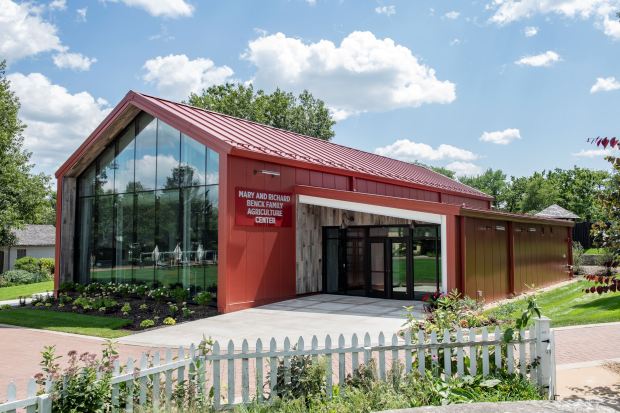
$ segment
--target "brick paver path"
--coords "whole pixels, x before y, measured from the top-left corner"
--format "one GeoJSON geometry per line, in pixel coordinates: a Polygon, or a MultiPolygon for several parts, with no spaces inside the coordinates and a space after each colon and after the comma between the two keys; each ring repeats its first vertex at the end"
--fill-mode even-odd
{"type": "Polygon", "coordinates": [[[585,326],[555,330],[556,354],[556,365],[620,358],[620,323],[611,323],[589,326],[585,326]]]}
{"type": "MultiPolygon", "coordinates": [[[[6,386],[12,379],[17,386],[19,396],[25,396],[27,382],[32,376],[40,371],[41,350],[47,345],[56,345],[56,355],[62,356],[66,361],[68,351],[75,350],[79,353],[89,352],[101,355],[102,344],[105,340],[99,338],[58,333],[41,330],[8,327],[0,325],[0,402],[6,398],[6,386]]],[[[123,362],[129,357],[138,358],[144,351],[155,351],[151,348],[127,345],[116,345],[123,362]]]]}

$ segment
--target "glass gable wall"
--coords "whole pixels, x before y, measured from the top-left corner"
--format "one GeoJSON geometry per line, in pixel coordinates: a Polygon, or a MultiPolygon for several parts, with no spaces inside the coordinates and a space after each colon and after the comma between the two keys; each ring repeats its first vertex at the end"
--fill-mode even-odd
{"type": "Polygon", "coordinates": [[[217,289],[218,241],[218,210],[219,158],[217,153],[161,121],[143,113],[134,120],[119,136],[80,176],[78,182],[78,215],[76,223],[76,281],[82,282],[146,283],[150,285],[182,286],[194,292],[217,289]]]}

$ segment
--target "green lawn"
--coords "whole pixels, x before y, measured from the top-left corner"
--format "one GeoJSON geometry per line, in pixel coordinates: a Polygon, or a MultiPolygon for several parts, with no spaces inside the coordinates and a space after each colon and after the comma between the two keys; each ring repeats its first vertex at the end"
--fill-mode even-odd
{"type": "MultiPolygon", "coordinates": [[[[584,287],[593,285],[586,281],[579,281],[538,295],[537,301],[543,315],[551,318],[553,327],[611,322],[620,321],[620,292],[599,295],[583,292],[584,287]]],[[[523,310],[525,306],[525,300],[521,299],[498,307],[487,312],[488,315],[492,315],[500,319],[515,319],[523,310]]]]}
{"type": "Polygon", "coordinates": [[[0,288],[0,301],[7,300],[16,299],[20,297],[29,297],[34,294],[39,293],[44,293],[47,291],[53,291],[53,281],[44,281],[46,282],[35,283],[8,287],[4,287],[0,288]]]}
{"type": "Polygon", "coordinates": [[[50,310],[26,308],[11,308],[13,309],[0,310],[0,324],[6,324],[31,328],[63,332],[108,338],[116,338],[128,335],[132,332],[121,328],[130,323],[130,320],[81,314],[76,313],[52,311],[50,310]]]}

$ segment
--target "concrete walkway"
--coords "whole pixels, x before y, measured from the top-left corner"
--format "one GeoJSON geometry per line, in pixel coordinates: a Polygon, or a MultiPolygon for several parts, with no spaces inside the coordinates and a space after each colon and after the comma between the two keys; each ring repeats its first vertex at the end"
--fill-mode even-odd
{"type": "Polygon", "coordinates": [[[325,336],[330,334],[334,343],[341,333],[349,343],[351,337],[355,332],[361,339],[367,331],[375,343],[381,331],[389,337],[400,329],[406,320],[404,306],[414,306],[416,316],[422,318],[422,303],[411,301],[376,299],[371,298],[320,294],[290,300],[259,307],[226,314],[135,334],[118,339],[120,343],[148,346],[188,346],[193,343],[198,343],[204,336],[213,338],[223,344],[232,339],[236,347],[240,347],[243,339],[247,339],[251,348],[255,347],[256,340],[260,338],[265,346],[273,336],[281,347],[286,336],[295,343],[301,335],[306,343],[310,343],[312,336],[316,335],[322,345],[325,336]]]}
{"type": "Polygon", "coordinates": [[[568,327],[555,329],[556,357],[557,393],[562,400],[583,401],[593,401],[620,410],[620,323],[610,323],[582,326],[568,327]],[[616,369],[610,368],[616,363],[616,369]]]}

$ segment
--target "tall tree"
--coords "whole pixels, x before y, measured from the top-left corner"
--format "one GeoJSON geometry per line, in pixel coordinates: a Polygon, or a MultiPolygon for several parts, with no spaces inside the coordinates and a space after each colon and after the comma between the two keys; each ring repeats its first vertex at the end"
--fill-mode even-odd
{"type": "Polygon", "coordinates": [[[10,83],[6,77],[6,62],[1,60],[0,65],[0,245],[12,245],[15,240],[12,230],[28,223],[37,223],[43,220],[49,220],[49,208],[51,200],[49,185],[50,178],[43,174],[36,175],[32,174],[32,166],[30,162],[30,153],[23,149],[23,131],[25,126],[19,119],[18,115],[20,106],[18,99],[10,88],[10,83]]]}
{"type": "Polygon", "coordinates": [[[463,183],[494,197],[493,206],[498,209],[504,202],[504,198],[507,186],[506,175],[502,170],[494,170],[490,168],[480,175],[471,177],[461,177],[459,180],[463,183]]]}
{"type": "Polygon", "coordinates": [[[226,83],[222,85],[213,86],[203,90],[200,94],[190,94],[188,104],[206,109],[215,111],[275,127],[326,140],[330,140],[334,135],[333,127],[335,123],[323,101],[314,97],[311,93],[305,90],[296,97],[291,93],[277,89],[269,95],[262,90],[255,90],[252,85],[226,83]]]}

